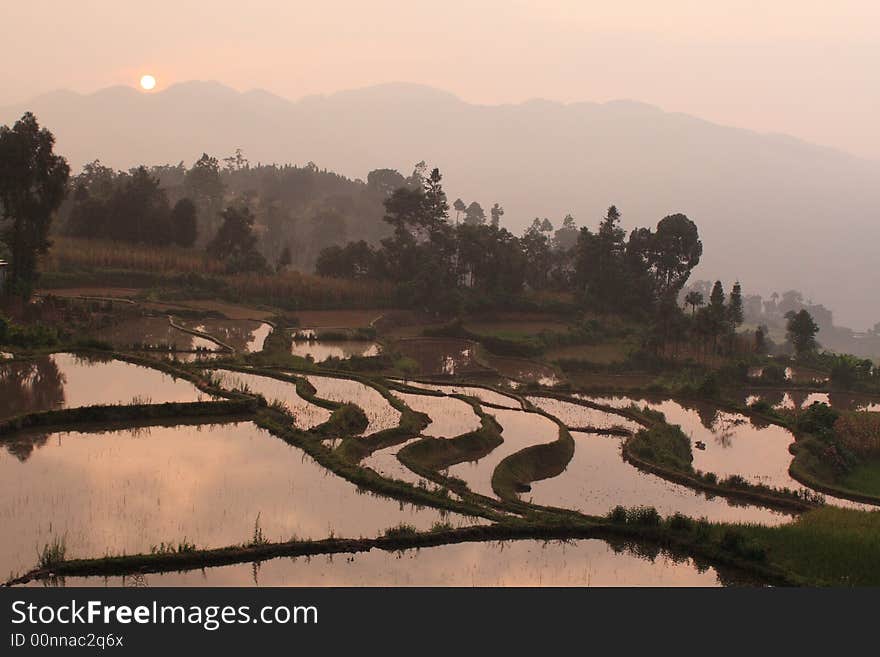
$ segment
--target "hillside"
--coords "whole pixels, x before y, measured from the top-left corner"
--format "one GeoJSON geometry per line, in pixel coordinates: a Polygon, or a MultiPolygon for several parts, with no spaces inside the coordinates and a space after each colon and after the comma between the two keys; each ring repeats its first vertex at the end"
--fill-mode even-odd
{"type": "Polygon", "coordinates": [[[0,122],[10,122],[28,108],[56,133],[59,151],[66,154],[75,168],[96,157],[120,169],[139,163],[191,162],[202,150],[221,157],[241,146],[252,162],[313,162],[352,178],[364,178],[369,170],[389,166],[408,174],[414,162],[424,160],[441,168],[450,197],[477,200],[487,207],[498,200],[506,209],[504,223],[517,233],[537,214],[557,223],[569,211],[582,223],[595,226],[605,206],[614,202],[623,210],[625,228],[652,224],[668,213],[682,211],[699,224],[706,255],[696,275],[706,278],[740,279],[746,289],[767,293],[794,288],[834,309],[836,323],[864,329],[880,319],[875,299],[880,276],[874,262],[880,211],[879,164],[781,136],[760,134],[715,124],[630,101],[564,104],[537,100],[515,105],[483,106],[470,104],[442,91],[414,85],[386,85],[289,102],[264,91],[239,92],[214,82],[189,82],[149,95],[121,86],[86,95],[57,91],[16,107],[0,108],[0,122]]]}

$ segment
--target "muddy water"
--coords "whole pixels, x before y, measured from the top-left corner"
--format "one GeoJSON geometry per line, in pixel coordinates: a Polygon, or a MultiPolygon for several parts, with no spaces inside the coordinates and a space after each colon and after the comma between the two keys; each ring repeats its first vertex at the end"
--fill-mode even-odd
{"type": "Polygon", "coordinates": [[[24,462],[5,449],[0,452],[0,519],[4,532],[0,547],[0,579],[15,571],[25,571],[36,563],[36,551],[51,538],[65,536],[68,558],[143,552],[162,542],[190,541],[200,547],[240,544],[252,540],[257,514],[264,537],[270,540],[287,540],[294,536],[305,538],[377,536],[389,527],[405,522],[423,530],[441,519],[441,513],[433,509],[420,510],[397,501],[359,492],[356,487],[321,467],[305,454],[248,422],[235,424],[168,427],[100,433],[56,433],[33,439],[42,444],[24,462]]]}
{"type": "MultiPolygon", "coordinates": [[[[758,483],[777,488],[801,489],[806,487],[789,476],[788,469],[793,458],[788,448],[795,438],[788,430],[775,425],[768,425],[752,421],[740,414],[722,411],[709,404],[698,402],[683,404],[673,400],[655,401],[637,400],[636,404],[663,412],[669,424],[680,426],[685,434],[691,439],[694,470],[714,473],[722,479],[732,475],[738,475],[753,483],[758,483]],[[703,443],[704,449],[697,448],[697,441],[703,443]]],[[[853,508],[865,508],[865,505],[826,495],[826,501],[831,504],[853,508]]]]}
{"type": "Polygon", "coordinates": [[[393,391],[394,395],[406,403],[412,410],[427,414],[431,419],[431,423],[422,431],[422,435],[440,438],[452,438],[478,429],[482,423],[471,405],[464,401],[455,398],[412,394],[393,391]]]}
{"type": "Polygon", "coordinates": [[[268,402],[279,401],[285,404],[295,417],[295,426],[301,429],[309,429],[325,422],[330,418],[331,412],[327,409],[315,405],[300,397],[296,390],[295,384],[282,381],[269,377],[225,370],[209,370],[210,374],[220,377],[222,387],[228,390],[246,390],[263,396],[268,402]]]}
{"type": "Polygon", "coordinates": [[[219,349],[218,345],[212,341],[199,337],[172,327],[167,317],[141,317],[129,319],[99,330],[95,332],[95,338],[107,342],[118,348],[135,348],[143,346],[153,349],[165,349],[175,351],[191,351],[199,349],[211,351],[219,349]]]}
{"type": "Polygon", "coordinates": [[[205,319],[194,320],[175,317],[175,322],[186,328],[208,334],[233,348],[237,352],[251,353],[262,351],[265,340],[272,331],[272,326],[266,323],[253,320],[205,319]]]}
{"type": "Polygon", "coordinates": [[[368,419],[368,426],[363,435],[367,435],[398,426],[400,421],[400,412],[391,406],[388,402],[377,390],[357,381],[313,375],[305,376],[317,391],[317,396],[325,399],[342,403],[351,403],[360,407],[365,413],[368,419]]]}
{"type": "Polygon", "coordinates": [[[187,380],[178,379],[157,370],[116,360],[86,358],[67,353],[59,353],[23,361],[13,361],[0,365],[0,419],[26,413],[56,409],[108,404],[187,402],[211,399],[187,380]]]}
{"type": "Polygon", "coordinates": [[[314,362],[324,362],[330,358],[347,359],[354,357],[369,357],[378,355],[380,351],[379,345],[374,342],[349,340],[337,341],[309,341],[299,340],[292,343],[291,354],[305,358],[310,356],[314,362]]]}
{"type": "Polygon", "coordinates": [[[586,514],[602,516],[618,504],[626,507],[654,506],[663,517],[679,512],[694,518],[704,517],[717,522],[746,522],[773,525],[792,520],[791,516],[755,506],[734,504],[721,497],[708,497],[704,494],[637,469],[624,461],[621,455],[621,438],[614,436],[572,432],[576,444],[574,456],[564,473],[554,478],[533,482],[531,493],[522,494],[522,499],[539,504],[578,510],[586,514]]]}
{"type": "Polygon", "coordinates": [[[409,386],[414,387],[442,392],[446,394],[456,394],[474,397],[482,401],[506,408],[517,409],[521,409],[522,407],[519,401],[515,398],[487,389],[476,386],[446,385],[412,382],[408,382],[409,386]]]}
{"type": "Polygon", "coordinates": [[[502,427],[502,437],[504,442],[479,461],[457,464],[448,469],[448,475],[463,479],[472,491],[491,497],[496,497],[491,484],[492,476],[496,467],[504,458],[529,446],[553,442],[559,438],[559,428],[555,422],[539,414],[513,410],[488,409],[489,414],[493,415],[502,427]]]}
{"type": "Polygon", "coordinates": [[[691,558],[675,559],[665,553],[642,549],[642,555],[620,546],[616,551],[611,545],[597,538],[567,542],[517,541],[457,544],[397,552],[371,551],[359,554],[275,559],[259,564],[241,564],[180,573],[150,574],[124,578],[68,578],[65,583],[70,586],[255,586],[556,586],[719,586],[730,578],[720,576],[714,568],[698,567],[691,558]]]}
{"type": "Polygon", "coordinates": [[[419,365],[419,375],[424,376],[448,376],[487,371],[485,367],[478,362],[476,356],[476,345],[468,340],[439,338],[413,338],[399,341],[396,346],[403,355],[414,360],[419,365]]]}
{"type": "Polygon", "coordinates": [[[531,396],[527,398],[532,404],[559,419],[567,426],[572,428],[617,429],[624,429],[631,432],[636,432],[641,429],[641,425],[627,418],[616,414],[587,407],[554,398],[531,396]]]}

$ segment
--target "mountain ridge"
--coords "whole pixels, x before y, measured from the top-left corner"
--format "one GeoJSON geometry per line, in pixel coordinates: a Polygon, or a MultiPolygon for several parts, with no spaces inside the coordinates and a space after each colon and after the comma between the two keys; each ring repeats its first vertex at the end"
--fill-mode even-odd
{"type": "Polygon", "coordinates": [[[866,328],[880,319],[874,291],[880,286],[872,245],[880,238],[880,163],[792,137],[728,126],[632,100],[562,103],[538,99],[502,105],[478,105],[433,87],[399,82],[289,100],[260,88],[241,92],[216,81],[191,81],[146,94],[130,87],[113,87],[90,94],[51,92],[26,103],[0,108],[0,123],[12,122],[28,109],[56,134],[59,152],[67,156],[75,170],[96,157],[114,168],[194,160],[204,151],[221,158],[241,147],[252,162],[315,163],[349,177],[363,179],[370,170],[389,167],[407,172],[421,159],[442,170],[450,199],[478,200],[485,208],[498,201],[506,208],[504,223],[518,234],[537,215],[557,222],[570,211],[582,225],[595,226],[607,205],[616,204],[623,210],[625,228],[654,224],[666,214],[685,212],[699,225],[706,253],[695,277],[741,279],[745,289],[763,293],[795,288],[835,309],[841,322],[866,328]]]}

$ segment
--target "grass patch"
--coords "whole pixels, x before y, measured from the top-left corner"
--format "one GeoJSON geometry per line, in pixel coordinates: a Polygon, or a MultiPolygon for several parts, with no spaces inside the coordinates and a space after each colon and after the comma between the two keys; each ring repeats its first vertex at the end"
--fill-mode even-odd
{"type": "Polygon", "coordinates": [[[628,447],[638,458],[659,466],[686,473],[693,473],[693,455],[689,439],[678,426],[659,424],[651,428],[642,430],[629,440],[628,447]]]}
{"type": "Polygon", "coordinates": [[[796,522],[778,527],[746,526],[740,529],[744,536],[758,542],[766,551],[768,560],[777,566],[811,583],[852,586],[880,586],[880,523],[880,512],[865,512],[834,507],[823,507],[803,514],[796,522]]]}

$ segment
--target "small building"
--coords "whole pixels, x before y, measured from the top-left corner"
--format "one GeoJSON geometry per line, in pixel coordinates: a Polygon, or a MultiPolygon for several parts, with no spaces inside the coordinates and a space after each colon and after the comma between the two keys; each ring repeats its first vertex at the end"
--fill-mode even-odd
{"type": "Polygon", "coordinates": [[[7,274],[8,267],[8,263],[4,260],[0,259],[0,293],[1,295],[4,291],[7,274]]]}

